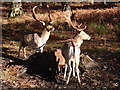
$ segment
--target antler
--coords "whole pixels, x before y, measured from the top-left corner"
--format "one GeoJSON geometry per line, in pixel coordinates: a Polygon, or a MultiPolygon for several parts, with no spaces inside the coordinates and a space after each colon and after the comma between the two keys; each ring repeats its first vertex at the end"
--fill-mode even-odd
{"type": "Polygon", "coordinates": [[[53,21],[52,20],[50,14],[50,7],[51,6],[47,5],[48,10],[48,14],[49,22],[53,21]]]}
{"type": "Polygon", "coordinates": [[[81,28],[79,27],[83,24],[82,23],[79,25],[77,26],[80,28],[75,27],[72,22],[70,18],[71,17],[66,17],[64,14],[65,19],[66,19],[68,24],[69,24],[75,29],[79,31],[84,31],[82,30],[86,29],[86,25],[84,28],[81,28]]]}
{"type": "Polygon", "coordinates": [[[50,22],[52,21],[50,14],[50,12],[48,12],[49,23],[50,22]]]}
{"type": "Polygon", "coordinates": [[[45,22],[38,20],[35,15],[35,10],[37,7],[38,6],[34,6],[32,11],[32,15],[35,20],[41,23],[42,23],[43,26],[45,26],[45,22]]]}

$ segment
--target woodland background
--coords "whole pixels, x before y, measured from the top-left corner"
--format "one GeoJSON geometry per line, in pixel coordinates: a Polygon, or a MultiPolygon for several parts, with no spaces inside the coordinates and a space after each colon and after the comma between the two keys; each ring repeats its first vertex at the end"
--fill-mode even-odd
{"type": "MultiPolygon", "coordinates": [[[[2,11],[2,54],[3,54],[0,61],[1,71],[0,76],[1,83],[1,87],[5,89],[12,88],[60,88],[58,89],[67,88],[98,89],[108,89],[110,88],[119,89],[120,79],[120,3],[110,3],[110,2],[105,5],[102,3],[93,3],[95,4],[87,3],[70,3],[70,6],[73,12],[75,12],[73,19],[79,23],[83,23],[83,26],[87,25],[87,29],[85,31],[93,38],[89,41],[85,41],[82,45],[81,47],[82,53],[89,55],[94,61],[98,63],[100,67],[93,68],[89,70],[90,72],[82,78],[82,82],[80,86],[78,83],[76,78],[71,78],[70,83],[71,84],[66,85],[62,83],[57,83],[52,81],[48,81],[44,79],[38,78],[37,76],[33,75],[26,74],[25,76],[21,77],[20,78],[18,74],[24,70],[24,66],[20,65],[8,65],[8,63],[13,62],[15,61],[13,60],[5,57],[5,55],[10,56],[17,58],[18,49],[20,44],[18,35],[21,30],[28,30],[37,32],[41,32],[41,31],[35,21],[32,17],[31,11],[34,6],[37,5],[40,7],[36,10],[38,18],[44,21],[48,20],[47,14],[46,12],[48,11],[45,6],[41,7],[39,2],[22,2],[23,13],[21,16],[13,17],[9,17],[10,13],[10,11],[11,3],[7,2],[2,2],[1,1],[2,5],[0,8],[2,11]]],[[[48,51],[54,48],[61,48],[63,45],[63,43],[55,43],[56,41],[70,39],[68,38],[73,38],[76,33],[73,29],[65,24],[61,17],[55,26],[56,30],[52,32],[50,38],[47,42],[46,46],[45,47],[45,51],[48,51]]],[[[55,18],[59,17],[62,12],[62,10],[61,3],[47,3],[50,7],[51,17],[52,15],[52,20],[56,20],[55,18]]],[[[28,57],[33,54],[33,49],[29,48],[27,48],[27,55],[28,57]]],[[[62,74],[58,76],[61,81],[61,82],[65,82],[60,78],[64,75],[62,74]]],[[[21,56],[20,58],[23,60],[27,60],[21,56]]]]}

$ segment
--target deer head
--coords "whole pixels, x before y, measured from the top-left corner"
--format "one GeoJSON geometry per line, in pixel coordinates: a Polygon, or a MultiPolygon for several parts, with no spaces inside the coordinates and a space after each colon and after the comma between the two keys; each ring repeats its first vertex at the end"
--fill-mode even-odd
{"type": "Polygon", "coordinates": [[[79,26],[78,24],[78,27],[74,26],[72,22],[70,17],[68,17],[64,16],[66,20],[67,23],[71,25],[74,29],[80,32],[79,34],[74,37],[74,39],[78,41],[81,40],[90,40],[92,38],[90,36],[83,31],[84,30],[86,29],[86,25],[84,28],[80,28],[80,27],[82,24],[82,22],[79,26]]]}
{"type": "Polygon", "coordinates": [[[81,38],[79,39],[86,40],[90,40],[91,38],[88,34],[83,31],[82,31],[74,38],[79,37],[81,38]]]}
{"type": "Polygon", "coordinates": [[[32,15],[33,17],[36,21],[41,23],[44,29],[46,29],[49,33],[49,31],[53,31],[55,29],[51,23],[52,21],[50,16],[50,12],[48,12],[49,23],[45,23],[44,21],[41,21],[37,19],[35,14],[35,10],[37,7],[36,5],[34,8],[33,6],[32,15]]]}

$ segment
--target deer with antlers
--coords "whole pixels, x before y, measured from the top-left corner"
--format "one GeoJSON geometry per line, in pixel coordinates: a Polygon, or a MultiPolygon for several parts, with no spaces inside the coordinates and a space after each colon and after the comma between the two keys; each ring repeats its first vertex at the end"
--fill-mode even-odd
{"type": "Polygon", "coordinates": [[[26,59],[26,49],[25,51],[26,46],[29,46],[37,48],[36,49],[36,51],[38,51],[42,53],[43,51],[43,49],[46,43],[50,36],[51,31],[52,31],[56,28],[52,27],[54,26],[50,24],[51,20],[50,16],[50,12],[48,16],[50,21],[49,24],[47,24],[44,22],[37,19],[35,13],[35,8],[38,6],[35,6],[32,11],[33,18],[42,25],[43,29],[42,33],[40,36],[38,33],[32,32],[34,33],[28,32],[22,32],[22,33],[20,37],[20,41],[21,43],[19,48],[18,57],[20,56],[20,51],[23,46],[23,54],[26,59]]]}
{"type": "Polygon", "coordinates": [[[73,25],[72,21],[71,21],[70,17],[68,17],[64,16],[66,20],[66,22],[70,24],[75,30],[79,31],[79,35],[78,33],[74,38],[75,39],[71,39],[67,41],[69,42],[66,42],[62,48],[62,54],[65,59],[65,69],[64,78],[66,78],[66,72],[68,67],[69,72],[68,77],[66,83],[67,85],[69,83],[70,75],[71,77],[72,67],[73,69],[73,76],[75,76],[75,71],[76,69],[78,81],[80,84],[81,80],[80,82],[79,71],[79,67],[78,69],[79,65],[80,59],[79,61],[80,57],[80,51],[81,53],[80,47],[83,42],[83,40],[89,40],[92,38],[82,30],[86,29],[86,27],[81,29],[79,25],[79,28],[73,25]],[[71,63],[72,61],[73,65],[71,67],[71,63]]]}

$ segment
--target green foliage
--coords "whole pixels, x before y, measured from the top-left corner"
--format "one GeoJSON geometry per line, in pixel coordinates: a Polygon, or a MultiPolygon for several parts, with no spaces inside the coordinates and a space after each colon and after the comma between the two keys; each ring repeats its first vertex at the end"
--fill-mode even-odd
{"type": "Polygon", "coordinates": [[[119,22],[115,25],[115,29],[118,31],[116,32],[120,32],[120,22],[119,22]]]}
{"type": "Polygon", "coordinates": [[[107,24],[106,23],[100,24],[90,23],[90,27],[94,27],[97,31],[98,30],[99,37],[100,36],[102,36],[106,30],[107,28],[107,24]]]}
{"type": "Polygon", "coordinates": [[[115,26],[115,32],[117,36],[117,40],[120,41],[120,22],[118,22],[115,26]]]}

